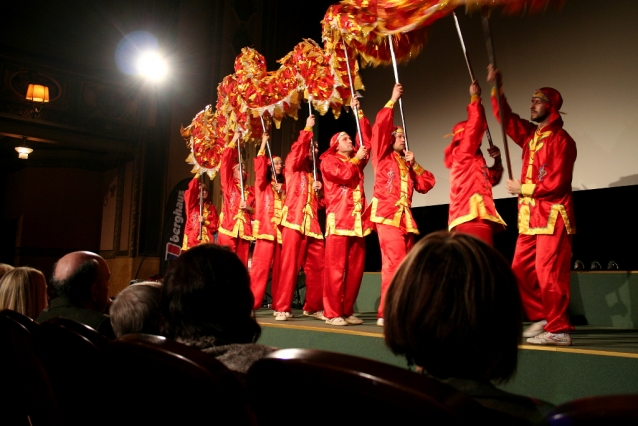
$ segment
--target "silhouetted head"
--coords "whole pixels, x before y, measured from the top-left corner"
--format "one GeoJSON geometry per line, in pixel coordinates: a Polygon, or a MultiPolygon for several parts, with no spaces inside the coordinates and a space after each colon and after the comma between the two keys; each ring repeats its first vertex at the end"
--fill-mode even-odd
{"type": "Polygon", "coordinates": [[[384,315],[385,344],[397,355],[404,355],[410,364],[424,368],[429,374],[442,379],[452,377],[479,380],[505,381],[515,373],[518,349],[522,331],[522,308],[516,280],[509,264],[499,252],[479,239],[466,234],[441,231],[427,235],[418,242],[403,261],[390,284],[385,300],[384,315]]]}
{"type": "Polygon", "coordinates": [[[226,248],[212,244],[201,244],[182,253],[172,264],[164,279],[160,301],[161,317],[160,329],[162,334],[169,338],[195,339],[206,336],[213,336],[219,343],[249,343],[257,341],[261,331],[252,314],[254,297],[250,288],[250,279],[246,268],[237,255],[226,248]]]}

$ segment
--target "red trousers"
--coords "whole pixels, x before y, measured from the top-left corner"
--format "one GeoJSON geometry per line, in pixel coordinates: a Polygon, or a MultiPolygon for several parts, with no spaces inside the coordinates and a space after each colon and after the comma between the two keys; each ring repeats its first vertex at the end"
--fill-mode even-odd
{"type": "Polygon", "coordinates": [[[302,265],[306,276],[306,295],[303,310],[314,312],[322,310],[324,255],[324,241],[304,235],[300,232],[286,227],[282,227],[281,269],[276,294],[273,294],[273,309],[278,312],[290,312],[292,299],[298,278],[299,270],[302,265]]]}
{"type": "Polygon", "coordinates": [[[405,232],[399,228],[390,225],[386,225],[377,223],[376,227],[379,240],[382,257],[381,286],[380,304],[378,310],[378,317],[383,319],[383,311],[386,292],[395,272],[414,244],[414,234],[405,232]]]}
{"type": "Polygon", "coordinates": [[[559,214],[553,235],[519,235],[517,240],[512,267],[519,283],[519,288],[526,316],[531,321],[548,320],[544,330],[554,333],[567,332],[574,329],[569,320],[567,311],[570,299],[570,267],[572,243],[572,236],[568,234],[561,216],[559,214]]]}
{"type": "Polygon", "coordinates": [[[363,237],[330,235],[326,237],[323,296],[324,316],[331,318],[344,316],[348,317],[354,313],[354,306],[360,287],[364,271],[365,255],[365,241],[363,237]]]}
{"type": "Polygon", "coordinates": [[[493,247],[493,232],[491,227],[488,222],[481,219],[475,219],[468,222],[462,223],[456,226],[452,230],[452,232],[456,232],[468,234],[480,239],[493,247]]]}
{"type": "Polygon", "coordinates": [[[231,237],[225,234],[219,233],[217,244],[221,246],[226,246],[237,255],[244,265],[248,268],[249,251],[250,247],[250,241],[237,237],[231,237]]]}
{"type": "Polygon", "coordinates": [[[272,265],[271,291],[271,295],[276,294],[277,284],[279,279],[281,246],[277,241],[273,241],[262,239],[258,239],[255,244],[250,272],[251,284],[251,290],[254,296],[254,310],[260,309],[265,292],[270,271],[272,265]]]}

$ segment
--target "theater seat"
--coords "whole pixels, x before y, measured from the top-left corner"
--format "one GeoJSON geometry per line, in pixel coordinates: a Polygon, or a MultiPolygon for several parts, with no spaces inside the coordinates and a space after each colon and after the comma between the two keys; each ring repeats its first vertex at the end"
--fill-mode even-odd
{"type": "Polygon", "coordinates": [[[260,425],[275,425],[294,418],[305,426],[333,424],[412,424],[419,423],[437,425],[484,424],[521,424],[515,419],[486,409],[468,396],[437,380],[394,366],[365,358],[315,349],[284,349],[272,353],[254,363],[247,375],[247,383],[250,399],[260,425]]]}
{"type": "Polygon", "coordinates": [[[117,401],[106,414],[106,424],[185,424],[256,425],[255,418],[248,404],[247,393],[239,380],[228,368],[211,356],[197,349],[157,336],[135,334],[123,336],[111,342],[104,351],[107,362],[105,374],[108,378],[107,391],[117,401]]]}
{"type": "Polygon", "coordinates": [[[103,411],[107,406],[106,402],[95,397],[94,390],[102,385],[105,380],[102,350],[109,342],[105,337],[92,328],[67,318],[53,318],[39,324],[38,342],[42,359],[66,423],[70,425],[83,425],[98,412],[103,411]]]}
{"type": "Polygon", "coordinates": [[[29,318],[14,311],[4,310],[0,312],[0,406],[0,425],[63,425],[63,420],[59,409],[45,369],[40,359],[35,337],[29,329],[35,331],[38,325],[29,318]]]}
{"type": "Polygon", "coordinates": [[[4,309],[1,314],[19,323],[25,328],[34,336],[36,335],[39,328],[39,324],[29,317],[18,312],[10,309],[4,309]]]}
{"type": "Polygon", "coordinates": [[[590,397],[578,399],[561,404],[555,407],[546,417],[546,424],[554,426],[560,426],[621,425],[638,424],[638,394],[626,394],[624,395],[610,395],[590,397]]]}

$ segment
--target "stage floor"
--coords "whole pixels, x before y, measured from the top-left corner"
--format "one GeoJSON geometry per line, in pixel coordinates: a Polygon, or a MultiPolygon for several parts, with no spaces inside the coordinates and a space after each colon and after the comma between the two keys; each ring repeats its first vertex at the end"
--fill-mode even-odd
{"type": "MultiPolygon", "coordinates": [[[[638,329],[624,329],[596,326],[577,326],[572,335],[573,345],[569,347],[552,347],[523,344],[519,346],[518,368],[516,376],[506,384],[499,386],[508,391],[538,398],[556,404],[588,396],[616,394],[638,393],[638,329]]],[[[405,358],[396,356],[385,346],[382,327],[376,326],[376,312],[356,313],[365,322],[361,325],[336,327],[311,317],[304,317],[301,310],[293,310],[294,317],[287,321],[275,321],[271,309],[261,309],[255,314],[263,330],[259,343],[281,348],[312,348],[345,353],[373,359],[406,368],[405,358]]]]}
{"type": "MultiPolygon", "coordinates": [[[[633,358],[638,358],[638,329],[621,329],[609,327],[589,326],[577,326],[571,334],[572,338],[572,347],[550,347],[525,344],[521,344],[518,348],[528,350],[545,350],[570,353],[582,353],[596,355],[621,356],[633,358]]],[[[360,325],[332,326],[312,317],[302,316],[302,310],[293,310],[294,317],[287,321],[276,321],[272,314],[272,310],[263,308],[256,312],[257,321],[264,327],[280,327],[323,332],[338,333],[383,338],[383,328],[376,325],[376,316],[374,312],[364,313],[355,314],[365,322],[360,325]]]]}

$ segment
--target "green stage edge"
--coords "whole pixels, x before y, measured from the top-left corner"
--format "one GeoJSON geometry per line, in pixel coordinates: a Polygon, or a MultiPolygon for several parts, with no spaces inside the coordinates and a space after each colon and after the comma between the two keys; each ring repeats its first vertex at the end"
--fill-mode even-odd
{"type": "MultiPolygon", "coordinates": [[[[558,404],[575,399],[590,396],[615,394],[638,393],[638,357],[619,354],[618,356],[594,355],[565,351],[529,349],[520,347],[517,374],[509,383],[498,386],[507,391],[526,395],[544,400],[554,404],[558,404]]],[[[350,354],[376,360],[401,367],[408,368],[404,358],[395,356],[386,348],[382,336],[348,334],[339,332],[277,327],[262,323],[262,334],[259,343],[280,348],[311,348],[350,354]]]]}
{"type": "MultiPolygon", "coordinates": [[[[520,347],[517,375],[509,382],[499,386],[508,391],[542,399],[557,404],[583,397],[601,395],[638,393],[638,353],[606,352],[604,340],[597,347],[599,354],[583,353],[576,346],[557,350],[553,348],[537,348],[526,345],[520,347]]],[[[638,329],[638,273],[625,271],[588,271],[584,272],[572,272],[570,314],[576,326],[601,327],[619,331],[624,329],[630,331],[638,329]]],[[[262,336],[258,342],[280,348],[312,348],[345,353],[368,358],[405,368],[407,364],[403,358],[395,356],[386,348],[381,334],[367,332],[365,327],[347,327],[348,331],[330,329],[320,330],[313,327],[283,327],[262,322],[262,336]]],[[[365,273],[354,309],[372,321],[379,303],[380,273],[365,273]]],[[[628,339],[634,346],[638,341],[638,334],[632,332],[629,337],[609,335],[609,339],[628,339]]],[[[496,329],[495,338],[499,335],[496,329]]]]}

